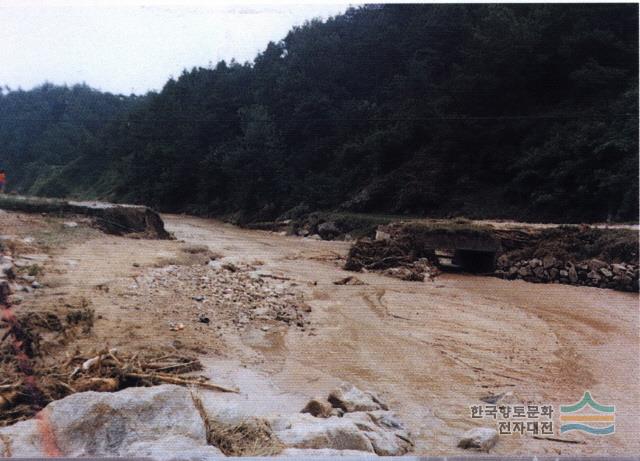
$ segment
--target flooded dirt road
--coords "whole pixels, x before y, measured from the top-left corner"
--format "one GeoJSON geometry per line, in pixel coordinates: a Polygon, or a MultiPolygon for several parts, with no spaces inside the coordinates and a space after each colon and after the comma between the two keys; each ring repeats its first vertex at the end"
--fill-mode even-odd
{"type": "Polygon", "coordinates": [[[459,434],[476,425],[498,427],[494,419],[472,420],[469,406],[482,404],[481,397],[511,392],[508,402],[553,405],[557,413],[553,415],[555,437],[581,442],[577,444],[535,439],[528,435],[502,435],[495,454],[537,453],[558,454],[628,454],[640,451],[637,433],[640,416],[640,373],[638,295],[594,288],[536,284],[460,274],[444,274],[432,282],[406,282],[370,273],[357,275],[367,285],[337,286],[333,282],[350,274],[339,267],[349,245],[343,242],[325,242],[241,229],[213,220],[170,215],[164,217],[168,230],[189,244],[203,244],[231,259],[242,261],[260,260],[264,272],[294,281],[311,307],[310,332],[294,329],[246,333],[241,339],[243,345],[256,353],[243,364],[269,376],[279,393],[311,397],[324,395],[342,380],[378,392],[401,417],[417,437],[417,454],[449,454],[461,451],[455,447],[459,434]],[[594,437],[574,433],[559,435],[558,405],[576,403],[588,389],[599,403],[616,407],[616,433],[610,437],[594,437]]]}
{"type": "Polygon", "coordinates": [[[323,397],[343,380],[379,394],[415,434],[417,454],[462,454],[456,446],[460,434],[474,426],[499,428],[496,420],[471,418],[470,406],[485,404],[480,399],[506,393],[504,404],[554,405],[554,436],[566,441],[538,440],[529,435],[502,435],[493,452],[497,454],[628,454],[640,452],[637,430],[640,417],[640,354],[638,294],[603,289],[512,281],[462,274],[444,274],[429,282],[407,282],[371,273],[355,274],[365,285],[334,285],[335,281],[354,274],[341,269],[349,244],[284,236],[268,232],[245,230],[213,220],[173,215],[163,217],[178,240],[140,240],[106,235],[83,224],[70,228],[60,220],[9,214],[3,216],[3,234],[15,234],[16,251],[24,257],[38,250],[47,254],[28,256],[44,263],[43,288],[24,297],[20,310],[39,310],[87,304],[95,311],[96,322],[90,335],[80,336],[52,350],[61,358],[77,349],[89,354],[107,346],[130,352],[174,348],[199,355],[211,380],[240,389],[240,394],[214,394],[206,396],[213,408],[228,408],[232,398],[233,412],[248,416],[298,412],[311,397],[323,397]],[[559,405],[576,403],[587,389],[599,404],[616,406],[615,435],[599,437],[559,432],[559,405]],[[282,321],[284,295],[276,294],[282,288],[287,296],[300,296],[305,321],[282,321]],[[242,270],[231,272],[203,264],[202,246],[219,255],[214,264],[234,264],[242,270]],[[263,296],[270,300],[270,309],[256,302],[263,296]],[[210,317],[210,323],[201,322],[201,313],[210,317]],[[241,301],[250,293],[253,305],[241,301]]]}

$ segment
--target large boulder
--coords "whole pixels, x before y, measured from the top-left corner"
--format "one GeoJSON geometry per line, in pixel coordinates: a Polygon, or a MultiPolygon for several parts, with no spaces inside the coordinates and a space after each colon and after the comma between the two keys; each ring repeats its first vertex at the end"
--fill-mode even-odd
{"type": "Polygon", "coordinates": [[[340,230],[334,222],[328,221],[318,225],[317,231],[321,238],[325,240],[333,240],[341,234],[340,230]]]}
{"type": "Polygon", "coordinates": [[[339,417],[321,418],[316,418],[308,414],[296,414],[289,416],[279,416],[269,420],[271,428],[279,439],[288,447],[293,448],[316,449],[355,450],[374,453],[373,446],[369,440],[353,421],[339,417]]]}
{"type": "Polygon", "coordinates": [[[10,444],[12,457],[63,455],[69,457],[146,456],[165,460],[176,459],[201,459],[213,456],[222,456],[217,448],[207,445],[205,425],[187,389],[172,384],[147,388],[129,388],[119,392],[111,393],[83,392],[75,394],[50,404],[42,411],[40,419],[19,423],[0,430],[0,439],[10,444]]]}
{"type": "Polygon", "coordinates": [[[458,445],[459,448],[468,449],[474,449],[487,452],[498,442],[498,434],[496,430],[491,428],[478,427],[469,430],[460,438],[458,445]]]}
{"type": "Polygon", "coordinates": [[[413,448],[413,443],[410,435],[403,425],[391,411],[377,411],[349,413],[344,415],[343,419],[353,421],[358,428],[364,433],[371,443],[375,453],[381,456],[400,456],[405,454],[413,448]]]}
{"type": "Polygon", "coordinates": [[[340,408],[346,412],[383,410],[388,410],[387,405],[382,402],[375,393],[362,391],[349,383],[343,383],[329,394],[328,400],[335,408],[340,408]]]}
{"type": "Polygon", "coordinates": [[[272,429],[277,437],[289,448],[321,450],[321,449],[342,450],[354,450],[388,456],[404,455],[413,447],[409,434],[391,412],[383,411],[350,413],[346,414],[342,417],[316,418],[308,414],[300,414],[273,418],[269,421],[272,429]]]}

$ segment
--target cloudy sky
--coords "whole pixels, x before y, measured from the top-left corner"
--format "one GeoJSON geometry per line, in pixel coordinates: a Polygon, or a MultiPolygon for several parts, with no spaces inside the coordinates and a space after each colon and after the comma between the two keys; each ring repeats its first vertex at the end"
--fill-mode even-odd
{"type": "Polygon", "coordinates": [[[178,76],[184,68],[214,64],[221,59],[243,61],[252,60],[269,42],[283,38],[291,27],[316,17],[326,18],[345,11],[350,3],[310,4],[214,4],[196,0],[182,2],[180,6],[159,0],[98,0],[69,1],[59,0],[0,0],[0,86],[28,89],[45,81],[59,84],[84,82],[99,90],[128,94],[160,89],[170,76],[178,76]]]}

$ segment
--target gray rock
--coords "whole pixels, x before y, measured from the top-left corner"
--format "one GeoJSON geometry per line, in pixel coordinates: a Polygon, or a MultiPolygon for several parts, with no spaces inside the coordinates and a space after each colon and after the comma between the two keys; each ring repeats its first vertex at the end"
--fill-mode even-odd
{"type": "Polygon", "coordinates": [[[547,278],[545,272],[544,268],[541,266],[536,266],[533,270],[534,275],[539,279],[543,279],[543,280],[547,278]]]}
{"type": "Polygon", "coordinates": [[[335,417],[326,418],[316,418],[308,414],[295,414],[295,415],[272,418],[269,421],[272,429],[277,437],[288,447],[295,448],[316,449],[355,450],[373,453],[374,449],[368,437],[358,428],[354,422],[347,419],[335,417]]]}
{"type": "Polygon", "coordinates": [[[349,383],[343,383],[329,394],[328,400],[334,407],[343,409],[346,412],[363,411],[384,410],[388,410],[388,406],[380,400],[377,395],[370,392],[364,392],[349,383]]]}
{"type": "Polygon", "coordinates": [[[394,456],[406,454],[413,446],[410,435],[392,413],[387,411],[364,412],[347,413],[343,417],[315,418],[307,414],[303,414],[274,418],[270,420],[271,427],[278,438],[289,448],[309,449],[356,450],[361,452],[374,453],[383,456],[394,456]]]}
{"type": "Polygon", "coordinates": [[[613,273],[608,269],[604,267],[602,268],[600,268],[600,273],[607,278],[609,278],[613,277],[613,273]]]}
{"type": "Polygon", "coordinates": [[[466,432],[461,438],[457,446],[464,449],[475,449],[487,452],[498,442],[498,434],[496,429],[479,427],[480,428],[474,428],[466,432]]]}
{"type": "Polygon", "coordinates": [[[551,255],[547,255],[543,258],[542,262],[543,266],[545,269],[549,269],[555,266],[557,261],[555,257],[551,255]]]}
{"type": "Polygon", "coordinates": [[[533,258],[529,263],[529,265],[533,268],[535,268],[543,265],[541,260],[537,258],[533,258]]]}
{"type": "Polygon", "coordinates": [[[56,453],[46,453],[41,443],[41,432],[39,429],[37,420],[33,419],[31,420],[23,421],[7,427],[0,428],[0,457],[43,457],[50,456],[56,453]]]}
{"type": "Polygon", "coordinates": [[[605,262],[597,259],[592,259],[587,262],[588,268],[591,271],[597,271],[602,268],[607,266],[609,265],[605,262]]]}
{"type": "Polygon", "coordinates": [[[159,461],[201,461],[210,460],[215,457],[224,457],[224,454],[217,448],[209,445],[203,446],[195,446],[191,440],[183,437],[169,436],[158,441],[134,443],[124,454],[124,456],[135,457],[147,457],[159,461]]]}
{"type": "Polygon", "coordinates": [[[0,263],[0,273],[5,274],[8,278],[12,278],[14,275],[13,270],[14,264],[10,262],[6,261],[8,262],[4,262],[0,263]]]}
{"type": "MultiPolygon", "coordinates": [[[[61,400],[53,402],[46,407],[43,413],[51,429],[52,441],[63,456],[75,457],[86,456],[152,456],[161,460],[202,458],[222,455],[217,448],[207,445],[204,423],[191,398],[189,391],[183,387],[168,385],[146,388],[130,388],[114,393],[87,392],[74,394],[61,400]]],[[[10,440],[13,457],[38,456],[37,451],[43,449],[40,445],[40,431],[35,421],[26,421],[0,430],[0,435],[10,440]]]]}
{"type": "Polygon", "coordinates": [[[576,269],[573,265],[570,265],[567,270],[569,281],[574,284],[577,283],[579,278],[576,269]]]}
{"type": "Polygon", "coordinates": [[[290,456],[300,458],[304,458],[308,457],[312,458],[317,457],[323,457],[352,456],[367,457],[378,456],[369,452],[354,450],[317,449],[310,449],[288,448],[280,452],[279,456],[290,456]]]}
{"type": "Polygon", "coordinates": [[[341,233],[339,229],[335,223],[331,221],[317,225],[319,226],[317,231],[321,238],[325,240],[331,240],[337,237],[341,233]]]}
{"type": "Polygon", "coordinates": [[[611,268],[614,274],[619,275],[626,273],[627,267],[625,264],[613,264],[612,263],[611,268]]]}
{"type": "Polygon", "coordinates": [[[504,254],[497,258],[497,259],[496,263],[498,267],[505,268],[509,267],[509,260],[508,256],[504,254]]]}
{"type": "Polygon", "coordinates": [[[398,420],[394,414],[388,411],[374,411],[370,412],[358,412],[345,414],[343,418],[352,420],[360,430],[363,430],[373,446],[375,453],[381,456],[400,456],[405,454],[412,449],[413,443],[410,435],[405,429],[402,423],[398,420]]]}
{"type": "Polygon", "coordinates": [[[593,283],[598,283],[601,279],[601,277],[596,271],[592,270],[587,274],[587,278],[591,280],[592,280],[593,283]]]}
{"type": "Polygon", "coordinates": [[[522,266],[518,271],[518,275],[522,277],[526,277],[531,275],[531,269],[527,266],[522,266]]]}

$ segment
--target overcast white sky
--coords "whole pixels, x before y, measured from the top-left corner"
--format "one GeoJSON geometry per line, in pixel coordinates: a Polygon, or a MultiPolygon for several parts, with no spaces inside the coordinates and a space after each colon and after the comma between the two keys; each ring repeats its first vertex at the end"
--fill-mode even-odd
{"type": "Polygon", "coordinates": [[[149,90],[159,90],[170,76],[178,76],[184,68],[214,64],[220,60],[251,61],[271,40],[276,41],[284,37],[290,28],[314,17],[326,18],[345,11],[350,3],[316,4],[213,4],[198,0],[186,1],[177,6],[158,0],[110,0],[59,1],[55,0],[0,0],[0,86],[28,89],[45,81],[60,84],[86,83],[95,88],[116,93],[143,93],[149,90]]]}

